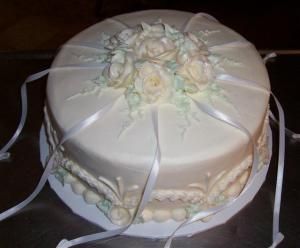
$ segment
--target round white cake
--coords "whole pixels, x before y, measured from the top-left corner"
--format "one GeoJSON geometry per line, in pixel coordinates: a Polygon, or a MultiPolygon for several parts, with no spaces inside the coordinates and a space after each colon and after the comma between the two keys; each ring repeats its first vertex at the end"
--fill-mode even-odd
{"type": "Polygon", "coordinates": [[[251,142],[244,132],[212,117],[198,108],[196,102],[202,103],[225,114],[243,125],[250,133],[258,148],[260,167],[269,159],[267,145],[268,107],[270,86],[267,71],[261,58],[254,46],[238,34],[208,15],[166,10],[151,10],[117,16],[103,21],[85,30],[66,43],[59,52],[51,68],[70,66],[68,68],[55,70],[50,73],[47,86],[47,102],[45,107],[47,136],[52,152],[64,133],[77,123],[103,108],[107,109],[103,117],[68,140],[60,149],[56,156],[54,173],[61,182],[70,184],[74,193],[82,195],[87,204],[95,204],[114,224],[124,225],[130,222],[139,203],[155,154],[157,140],[151,119],[151,109],[156,108],[158,115],[158,136],[161,152],[161,160],[158,178],[150,200],[138,221],[143,222],[151,221],[162,222],[169,220],[182,221],[205,209],[222,204],[228,200],[239,195],[248,180],[253,158],[251,142]]]}

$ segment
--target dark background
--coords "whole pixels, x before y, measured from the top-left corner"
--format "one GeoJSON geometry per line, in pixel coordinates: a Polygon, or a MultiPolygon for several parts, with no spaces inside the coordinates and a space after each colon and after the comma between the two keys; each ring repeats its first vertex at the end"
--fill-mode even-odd
{"type": "MultiPolygon", "coordinates": [[[[239,2],[227,1],[222,2],[212,1],[200,1],[175,0],[171,2],[164,0],[125,0],[121,1],[111,0],[8,0],[0,0],[0,104],[1,108],[0,127],[0,148],[4,145],[16,129],[20,113],[20,99],[19,90],[22,83],[27,76],[50,66],[56,50],[64,42],[85,28],[108,17],[123,13],[147,9],[173,9],[195,12],[206,12],[216,17],[219,21],[235,30],[257,46],[262,54],[275,49],[279,56],[267,65],[273,92],[279,99],[285,111],[287,126],[300,134],[300,103],[299,99],[300,85],[300,23],[300,8],[287,1],[272,2],[239,0],[239,2]]],[[[54,248],[62,238],[70,239],[83,235],[101,231],[98,227],[73,214],[60,200],[47,184],[37,198],[16,215],[0,222],[0,248],[54,248]]],[[[278,138],[276,136],[277,128],[273,127],[274,138],[272,159],[266,181],[252,202],[225,224],[187,239],[183,238],[174,241],[173,248],[187,247],[192,248],[265,248],[271,244],[272,217],[276,176],[278,138]]],[[[27,197],[34,189],[42,173],[42,169],[39,159],[39,132],[43,118],[46,78],[42,78],[28,87],[29,102],[28,120],[23,132],[11,150],[11,160],[7,162],[0,162],[0,212],[8,209],[27,197]]],[[[287,140],[285,170],[280,221],[280,229],[286,237],[277,248],[300,248],[300,227],[299,223],[300,195],[300,143],[287,140]]],[[[157,240],[123,237],[118,237],[109,241],[101,241],[80,246],[77,248],[162,248],[165,240],[157,240]]],[[[275,108],[271,109],[276,113],[275,108]]]]}
{"type": "Polygon", "coordinates": [[[219,21],[235,30],[256,45],[258,49],[297,49],[300,45],[300,8],[294,3],[287,1],[275,1],[270,2],[266,1],[228,1],[196,0],[192,1],[186,0],[124,0],[120,1],[114,0],[69,0],[65,1],[59,0],[0,0],[0,51],[45,50],[55,49],[72,36],[90,25],[109,17],[123,13],[147,9],[173,9],[194,12],[206,12],[216,17],[219,21]]]}

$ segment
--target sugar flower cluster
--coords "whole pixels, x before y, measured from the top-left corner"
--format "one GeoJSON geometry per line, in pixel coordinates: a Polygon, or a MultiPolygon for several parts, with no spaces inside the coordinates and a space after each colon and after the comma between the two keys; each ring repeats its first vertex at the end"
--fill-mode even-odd
{"type": "Polygon", "coordinates": [[[104,69],[99,79],[103,83],[109,87],[120,88],[124,88],[127,101],[131,109],[136,109],[145,104],[166,103],[175,103],[179,99],[184,100],[185,96],[196,93],[200,91],[204,91],[214,78],[213,67],[208,58],[209,52],[206,46],[197,35],[189,32],[183,33],[172,27],[163,23],[157,23],[150,25],[143,22],[141,25],[123,30],[115,35],[103,40],[104,47],[109,51],[106,61],[107,65],[104,69]]]}

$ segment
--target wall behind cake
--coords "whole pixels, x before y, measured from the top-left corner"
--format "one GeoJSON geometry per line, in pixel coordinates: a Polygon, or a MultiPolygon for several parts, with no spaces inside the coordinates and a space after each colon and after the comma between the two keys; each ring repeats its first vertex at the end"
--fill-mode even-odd
{"type": "Polygon", "coordinates": [[[240,1],[236,3],[228,1],[219,2],[210,0],[195,1],[179,0],[124,0],[120,1],[114,0],[74,0],[70,1],[52,0],[0,0],[0,51],[54,50],[71,37],[83,29],[91,25],[108,17],[123,13],[147,9],[172,9],[195,12],[207,12],[214,16],[226,25],[240,33],[253,43],[260,49],[300,49],[300,40],[299,36],[300,30],[300,8],[294,4],[284,1],[280,1],[270,4],[263,1],[258,2],[252,1],[240,1]]]}

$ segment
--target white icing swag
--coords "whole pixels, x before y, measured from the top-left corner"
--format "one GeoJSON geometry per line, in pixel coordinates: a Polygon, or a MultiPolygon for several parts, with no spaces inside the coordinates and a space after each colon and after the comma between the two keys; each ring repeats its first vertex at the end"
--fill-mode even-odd
{"type": "MultiPolygon", "coordinates": [[[[128,225],[116,229],[94,234],[83,236],[69,241],[65,239],[58,244],[57,248],[66,248],[92,241],[109,238],[123,233],[131,226],[134,221],[142,212],[147,203],[154,188],[159,171],[161,158],[161,153],[159,141],[158,116],[158,109],[155,107],[150,107],[152,124],[156,142],[156,147],[152,165],[147,180],[146,180],[142,197],[133,217],[128,225]]],[[[199,110],[224,123],[243,132],[248,138],[253,148],[253,159],[251,171],[249,178],[243,190],[239,196],[230,200],[223,205],[211,208],[200,212],[189,218],[176,228],[165,244],[164,248],[170,248],[175,234],[179,229],[192,223],[219,212],[233,204],[251,185],[254,177],[258,169],[258,160],[257,147],[248,130],[242,124],[216,109],[205,104],[199,102],[191,97],[192,101],[199,110]]],[[[75,124],[67,131],[64,134],[60,141],[51,154],[46,164],[45,169],[37,186],[30,196],[20,203],[0,214],[0,222],[16,213],[28,204],[37,196],[44,186],[52,170],[53,164],[54,156],[59,147],[70,138],[89,126],[96,121],[101,121],[101,119],[113,105],[119,97],[110,102],[93,114],[75,124]]],[[[275,101],[279,115],[279,148],[277,177],[273,215],[273,234],[272,238],[273,242],[270,247],[274,248],[283,240],[283,236],[279,230],[279,221],[282,186],[284,168],[285,146],[285,129],[284,112],[279,102],[273,93],[271,93],[275,101]]],[[[28,106],[27,105],[27,94],[26,90],[27,84],[36,80],[46,75],[51,71],[72,69],[87,69],[106,66],[106,65],[93,63],[94,64],[77,64],[51,68],[31,75],[27,78],[21,87],[22,112],[19,124],[13,136],[0,151],[0,161],[9,158],[10,155],[8,151],[15,142],[23,129],[26,119],[28,106]]],[[[255,87],[260,87],[254,82],[238,78],[225,74],[221,74],[218,79],[229,81],[239,86],[245,85],[255,87]]],[[[222,46],[226,47],[239,46],[244,46],[250,43],[232,42],[218,46],[218,50],[222,46]]],[[[298,139],[300,135],[293,132],[287,129],[287,133],[293,138],[298,139]]],[[[83,46],[98,49],[91,44],[74,44],[74,46],[83,46]]],[[[265,56],[265,62],[275,54],[265,56]]],[[[207,14],[200,13],[196,15],[202,15],[207,18],[207,14]]],[[[270,116],[277,121],[271,112],[270,116]]],[[[187,24],[188,26],[193,17],[187,24]]]]}

